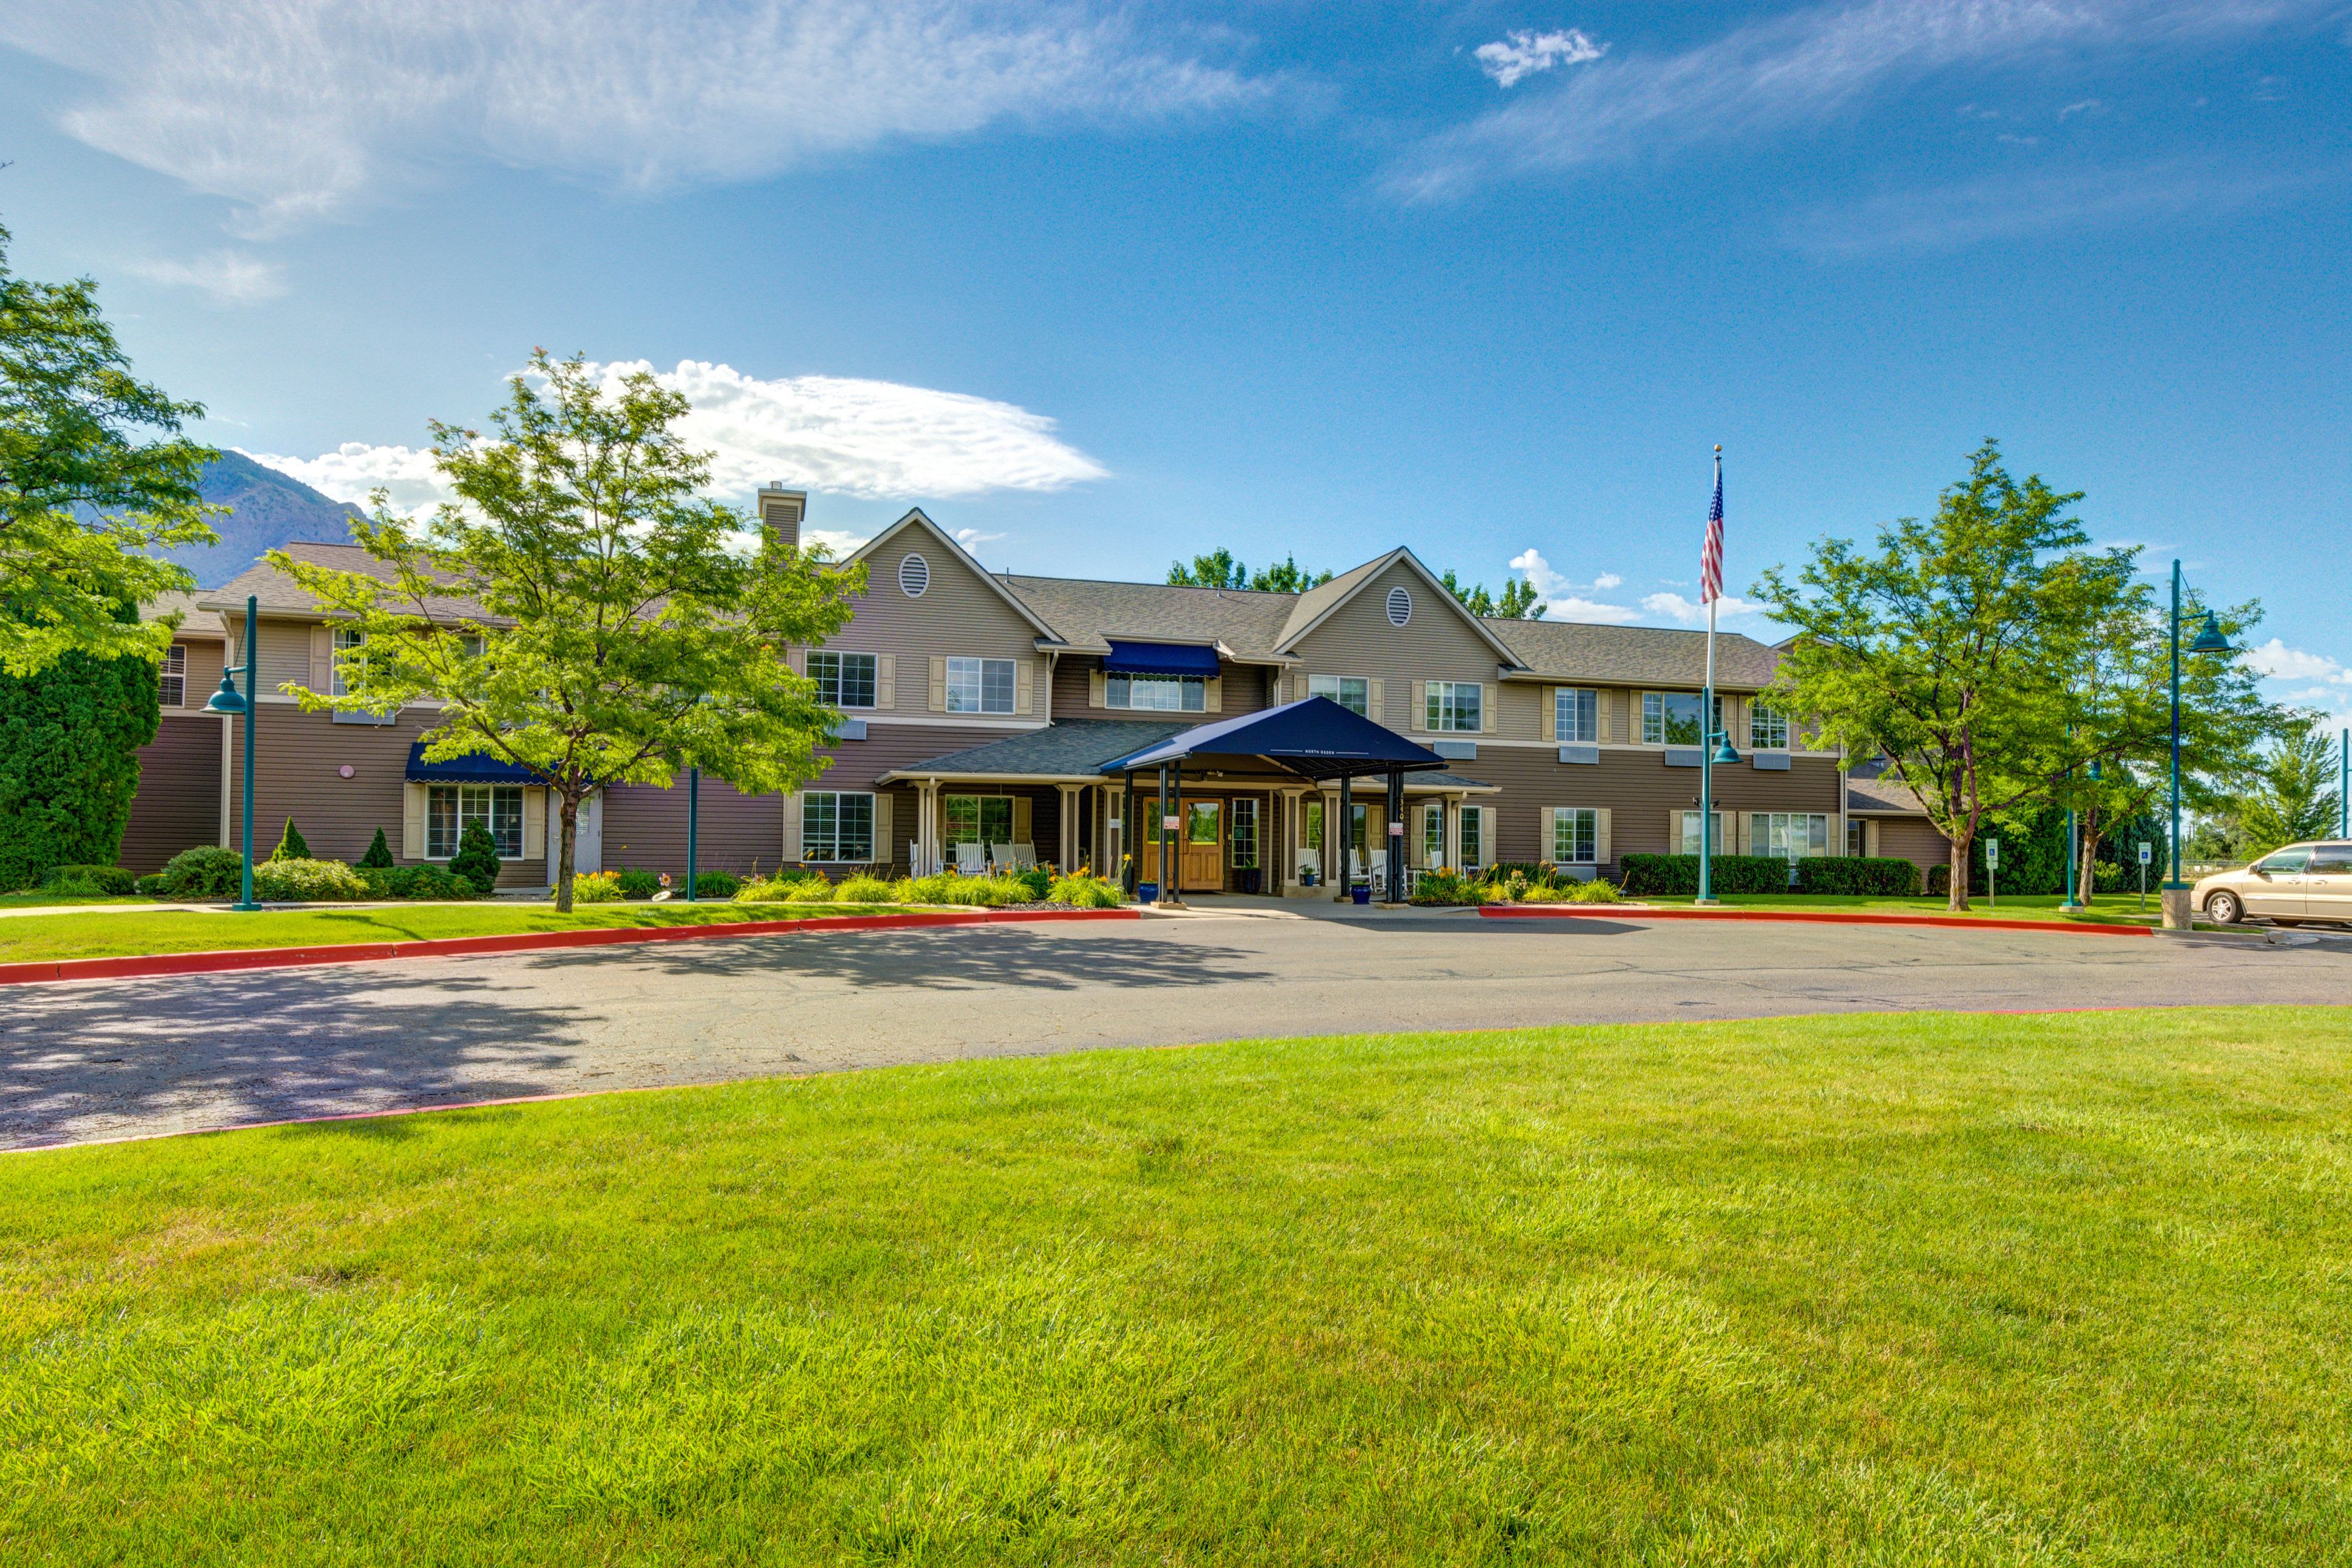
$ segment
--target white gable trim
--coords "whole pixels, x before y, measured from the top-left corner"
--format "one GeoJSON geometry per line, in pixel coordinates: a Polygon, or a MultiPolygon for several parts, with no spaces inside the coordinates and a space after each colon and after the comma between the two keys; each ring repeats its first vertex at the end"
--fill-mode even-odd
{"type": "Polygon", "coordinates": [[[1517,655],[1478,618],[1469,612],[1438,578],[1407,547],[1400,547],[1373,563],[1352,587],[1336,598],[1305,625],[1276,644],[1276,654],[1291,654],[1297,644],[1401,560],[1419,575],[1436,598],[1497,654],[1503,672],[1517,672],[1525,668],[1517,655]]]}
{"type": "Polygon", "coordinates": [[[962,545],[917,507],[845,559],[844,565],[864,562],[871,566],[871,559],[891,539],[912,525],[926,532],[940,546],[974,573],[1045,640],[1058,645],[1065,641],[1025,603],[975,559],[962,545]]]}

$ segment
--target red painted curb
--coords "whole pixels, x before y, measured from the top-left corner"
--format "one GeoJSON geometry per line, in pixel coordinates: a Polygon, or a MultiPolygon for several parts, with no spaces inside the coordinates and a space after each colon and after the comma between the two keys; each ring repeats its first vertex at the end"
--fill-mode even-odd
{"type": "Polygon", "coordinates": [[[1829,912],[1633,908],[1608,905],[1481,905],[1479,914],[1488,918],[1611,918],[1649,920],[1683,919],[1943,927],[1958,929],[2070,933],[2090,935],[2153,936],[2154,927],[2099,923],[1829,912]]]}
{"type": "Polygon", "coordinates": [[[244,949],[0,965],[0,986],[71,980],[146,977],[444,956],[475,956],[551,949],[829,930],[876,930],[978,925],[1141,919],[1137,910],[974,910],[844,915],[664,926],[592,928],[570,931],[507,934],[393,943],[360,943],[304,947],[244,949]]]}

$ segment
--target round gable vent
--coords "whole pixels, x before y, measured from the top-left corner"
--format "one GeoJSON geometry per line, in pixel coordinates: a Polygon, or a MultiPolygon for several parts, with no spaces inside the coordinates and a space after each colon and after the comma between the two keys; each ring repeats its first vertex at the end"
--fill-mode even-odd
{"type": "Polygon", "coordinates": [[[1387,617],[1393,625],[1402,627],[1409,622],[1412,611],[1412,600],[1408,591],[1401,586],[1392,589],[1387,597],[1386,605],[1387,617]]]}
{"type": "Polygon", "coordinates": [[[898,569],[898,579],[903,592],[910,598],[921,597],[926,591],[929,583],[929,566],[924,557],[918,553],[910,553],[902,559],[898,569]]]}

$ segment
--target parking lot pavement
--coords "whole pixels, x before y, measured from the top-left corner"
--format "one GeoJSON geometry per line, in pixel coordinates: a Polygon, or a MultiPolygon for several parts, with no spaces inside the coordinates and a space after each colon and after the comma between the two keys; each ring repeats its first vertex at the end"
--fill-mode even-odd
{"type": "Polygon", "coordinates": [[[2182,942],[2057,934],[1714,923],[1478,921],[1400,915],[1376,923],[1226,918],[791,936],[12,988],[0,1002],[0,1146],[13,1147],[486,1099],[1118,1046],[1318,1034],[1932,1009],[2032,1009],[2118,1006],[2352,1001],[2352,946],[2338,943],[2182,942]]]}

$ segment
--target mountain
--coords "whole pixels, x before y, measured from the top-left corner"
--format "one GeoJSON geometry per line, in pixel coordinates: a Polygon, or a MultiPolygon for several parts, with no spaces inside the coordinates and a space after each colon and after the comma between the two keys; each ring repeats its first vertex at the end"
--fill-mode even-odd
{"type": "Polygon", "coordinates": [[[228,515],[211,519],[220,540],[215,546],[183,546],[162,554],[194,571],[201,587],[221,586],[257,560],[266,550],[294,540],[349,542],[348,518],[361,514],[358,507],[331,499],[305,484],[226,448],[207,468],[199,486],[205,501],[232,508],[228,515]]]}

